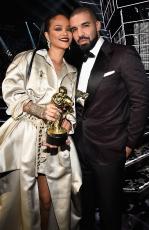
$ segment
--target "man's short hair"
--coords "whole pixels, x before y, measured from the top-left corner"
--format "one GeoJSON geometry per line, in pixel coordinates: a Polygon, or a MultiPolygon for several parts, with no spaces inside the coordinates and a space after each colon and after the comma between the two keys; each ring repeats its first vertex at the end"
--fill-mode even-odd
{"type": "Polygon", "coordinates": [[[97,17],[96,14],[92,8],[86,7],[79,7],[75,9],[73,9],[75,10],[71,13],[70,18],[77,14],[85,12],[88,12],[95,21],[97,21],[97,17]]]}

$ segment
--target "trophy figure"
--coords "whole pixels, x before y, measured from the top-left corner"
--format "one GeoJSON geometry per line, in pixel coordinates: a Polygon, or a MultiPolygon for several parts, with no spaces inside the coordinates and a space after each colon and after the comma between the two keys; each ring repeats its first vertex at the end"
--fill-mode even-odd
{"type": "Polygon", "coordinates": [[[47,134],[47,143],[52,145],[61,146],[66,144],[67,136],[67,131],[66,129],[62,127],[63,118],[68,114],[74,113],[73,112],[73,102],[71,98],[67,95],[67,90],[64,86],[60,86],[59,88],[59,92],[54,94],[52,97],[51,102],[55,104],[57,108],[59,108],[62,112],[59,117],[59,118],[56,119],[56,121],[52,121],[48,123],[47,134]]]}

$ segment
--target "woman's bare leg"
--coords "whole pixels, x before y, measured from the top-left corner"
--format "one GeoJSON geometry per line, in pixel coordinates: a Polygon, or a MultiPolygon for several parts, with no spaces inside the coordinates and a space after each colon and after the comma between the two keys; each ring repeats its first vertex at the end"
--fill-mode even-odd
{"type": "Polygon", "coordinates": [[[49,214],[51,203],[51,197],[49,189],[47,182],[47,180],[45,175],[39,174],[38,177],[38,187],[39,191],[40,207],[41,223],[41,230],[47,230],[48,228],[49,214]]]}

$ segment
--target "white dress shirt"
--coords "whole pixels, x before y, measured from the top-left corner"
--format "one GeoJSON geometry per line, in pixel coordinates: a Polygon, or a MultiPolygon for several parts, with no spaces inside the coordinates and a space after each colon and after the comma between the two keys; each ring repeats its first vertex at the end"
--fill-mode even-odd
{"type": "Polygon", "coordinates": [[[89,50],[96,56],[93,58],[88,58],[86,62],[83,62],[80,74],[78,85],[78,90],[83,91],[81,92],[86,92],[89,78],[90,74],[96,59],[99,51],[104,41],[104,40],[101,36],[92,50],[89,50]]]}

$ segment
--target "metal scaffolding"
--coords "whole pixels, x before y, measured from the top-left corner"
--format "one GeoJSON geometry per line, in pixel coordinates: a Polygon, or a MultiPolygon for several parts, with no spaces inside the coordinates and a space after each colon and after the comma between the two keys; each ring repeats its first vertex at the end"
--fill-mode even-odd
{"type": "Polygon", "coordinates": [[[131,45],[135,47],[139,53],[142,59],[142,61],[145,67],[146,72],[149,73],[149,1],[129,0],[130,1],[124,0],[100,0],[103,18],[103,20],[104,28],[109,31],[110,35],[111,41],[122,44],[127,45],[125,44],[131,45]]]}

